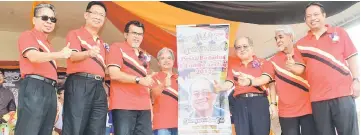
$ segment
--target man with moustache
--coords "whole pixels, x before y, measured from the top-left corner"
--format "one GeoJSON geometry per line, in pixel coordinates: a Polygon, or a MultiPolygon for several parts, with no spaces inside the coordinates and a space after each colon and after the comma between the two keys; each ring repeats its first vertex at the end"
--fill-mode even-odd
{"type": "Polygon", "coordinates": [[[18,99],[18,109],[16,126],[15,131],[15,135],[50,135],[52,132],[56,115],[57,102],[56,91],[57,69],[55,60],[68,58],[71,54],[71,50],[67,47],[63,48],[60,52],[54,52],[52,47],[48,39],[48,35],[54,30],[57,19],[55,17],[55,9],[53,5],[49,4],[39,4],[34,9],[34,15],[33,19],[34,29],[26,31],[21,34],[18,41],[18,50],[20,54],[19,60],[21,76],[23,79],[21,82],[18,99]]]}
{"type": "Polygon", "coordinates": [[[64,111],[62,135],[97,135],[104,134],[107,126],[105,125],[107,112],[107,97],[103,85],[105,74],[105,44],[98,34],[104,23],[107,10],[105,6],[102,2],[93,1],[88,3],[84,16],[86,24],[78,29],[69,32],[66,38],[66,42],[70,44],[70,48],[73,51],[70,57],[67,61],[67,71],[68,77],[65,83],[64,104],[64,111]]]}
{"type": "Polygon", "coordinates": [[[115,135],[152,135],[151,111],[151,104],[149,88],[153,85],[154,81],[152,75],[148,75],[149,66],[148,65],[150,58],[141,51],[140,51],[139,47],[143,39],[144,31],[144,25],[138,21],[131,21],[126,24],[124,31],[124,34],[126,41],[122,43],[115,43],[110,46],[110,51],[107,56],[107,65],[111,81],[110,98],[110,102],[109,107],[112,112],[113,126],[115,135]]]}
{"type": "Polygon", "coordinates": [[[279,116],[282,133],[286,135],[317,135],[313,118],[309,93],[309,85],[304,75],[294,75],[302,71],[305,67],[304,62],[301,55],[294,46],[293,42],[294,36],[293,29],[289,26],[281,26],[275,30],[275,39],[280,52],[276,53],[265,66],[263,72],[264,72],[260,77],[254,78],[249,78],[245,77],[241,79],[242,81],[241,85],[246,86],[250,85],[255,86],[265,85],[270,82],[270,97],[271,102],[270,107],[270,111],[273,118],[279,116]],[[276,97],[278,94],[278,103],[276,97]]]}

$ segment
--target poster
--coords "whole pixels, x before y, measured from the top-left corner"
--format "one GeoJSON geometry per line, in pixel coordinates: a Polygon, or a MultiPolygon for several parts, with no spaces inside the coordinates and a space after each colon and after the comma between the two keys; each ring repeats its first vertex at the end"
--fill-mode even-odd
{"type": "Polygon", "coordinates": [[[177,50],[178,70],[179,76],[178,80],[179,90],[179,108],[178,127],[179,135],[231,135],[231,125],[228,101],[228,96],[226,92],[220,93],[215,93],[213,85],[217,82],[223,81],[226,79],[229,48],[229,24],[218,24],[214,25],[177,25],[177,50]]]}

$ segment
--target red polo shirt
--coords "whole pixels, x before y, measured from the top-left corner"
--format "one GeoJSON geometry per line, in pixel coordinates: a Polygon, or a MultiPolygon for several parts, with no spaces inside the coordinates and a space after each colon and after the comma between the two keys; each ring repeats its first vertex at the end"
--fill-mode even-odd
{"type": "Polygon", "coordinates": [[[227,76],[227,80],[231,81],[235,84],[235,88],[233,96],[236,96],[240,94],[251,93],[264,93],[266,89],[266,87],[264,86],[256,87],[244,86],[240,86],[234,79],[235,76],[239,76],[239,72],[241,72],[245,74],[250,78],[254,78],[262,75],[263,71],[263,66],[265,62],[268,62],[265,60],[254,56],[253,59],[254,60],[246,65],[243,65],[239,59],[237,60],[230,60],[228,66],[227,76]]]}
{"type": "Polygon", "coordinates": [[[105,69],[105,49],[103,40],[98,37],[94,37],[83,27],[80,28],[75,30],[70,31],[67,36],[66,39],[66,44],[70,43],[70,47],[69,48],[76,52],[85,51],[84,49],[89,50],[90,50],[90,47],[99,45],[100,50],[100,54],[97,56],[93,58],[88,57],[85,60],[73,62],[69,59],[67,61],[67,74],[71,74],[79,72],[83,72],[102,76],[103,78],[105,75],[105,73],[102,67],[102,65],[105,69]],[[93,60],[96,59],[97,61],[93,60]]]}
{"type": "Polygon", "coordinates": [[[52,47],[50,43],[47,38],[45,33],[37,31],[36,29],[31,29],[33,30],[26,31],[22,33],[21,34],[18,40],[18,50],[20,53],[19,62],[20,70],[22,78],[23,78],[28,74],[36,74],[53,80],[57,80],[57,74],[56,69],[57,67],[55,59],[49,62],[38,63],[34,63],[30,62],[30,60],[24,56],[25,53],[30,50],[36,50],[38,51],[47,53],[54,52],[52,47]]]}
{"type": "MultiPolygon", "coordinates": [[[[150,110],[151,106],[149,88],[143,86],[143,85],[132,83],[123,83],[115,80],[111,80],[110,91],[110,104],[109,106],[110,110],[114,109],[137,110],[150,110]]],[[[144,67],[142,62],[138,58],[135,53],[133,49],[128,43],[124,42],[122,43],[115,43],[110,46],[110,51],[107,55],[107,67],[112,66],[120,68],[120,71],[134,76],[143,77],[147,75],[147,68],[144,67]]]]}
{"type": "Polygon", "coordinates": [[[352,94],[350,87],[352,83],[351,73],[346,63],[347,59],[357,54],[357,50],[345,30],[339,27],[332,27],[326,24],[327,31],[317,40],[310,30],[308,34],[297,42],[297,47],[300,51],[305,61],[306,67],[307,65],[306,72],[307,79],[311,87],[310,88],[311,101],[319,101],[337,98],[339,97],[348,96],[352,94]]]}
{"type": "MultiPolygon", "coordinates": [[[[164,89],[161,93],[157,94],[152,98],[154,98],[153,111],[153,130],[159,129],[172,128],[177,128],[178,126],[178,90],[177,75],[172,75],[171,78],[171,86],[167,88],[164,89]]],[[[153,76],[154,80],[159,84],[159,82],[163,84],[167,75],[167,74],[163,72],[158,72],[157,74],[153,76]]]]}
{"type": "MultiPolygon", "coordinates": [[[[279,98],[278,104],[279,114],[280,117],[295,117],[302,116],[308,114],[312,114],[312,110],[311,105],[309,94],[309,86],[308,82],[304,78],[304,76],[299,76],[295,75],[287,70],[286,69],[286,63],[287,57],[284,52],[280,52],[271,58],[269,63],[265,64],[265,73],[269,76],[275,81],[277,94],[279,98]]],[[[300,53],[294,48],[294,54],[293,58],[297,64],[304,66],[304,62],[300,53]]]]}

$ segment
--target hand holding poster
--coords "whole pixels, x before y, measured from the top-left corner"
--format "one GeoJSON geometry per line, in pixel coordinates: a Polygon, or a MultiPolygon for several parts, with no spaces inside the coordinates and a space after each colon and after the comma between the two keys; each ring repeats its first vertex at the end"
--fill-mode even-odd
{"type": "Polygon", "coordinates": [[[179,125],[178,130],[180,135],[231,135],[232,131],[231,130],[230,115],[228,103],[228,95],[225,93],[215,93],[214,86],[217,82],[224,81],[227,73],[228,52],[229,46],[229,25],[204,25],[200,26],[190,25],[177,26],[177,41],[179,81],[179,115],[178,119],[179,125]]]}

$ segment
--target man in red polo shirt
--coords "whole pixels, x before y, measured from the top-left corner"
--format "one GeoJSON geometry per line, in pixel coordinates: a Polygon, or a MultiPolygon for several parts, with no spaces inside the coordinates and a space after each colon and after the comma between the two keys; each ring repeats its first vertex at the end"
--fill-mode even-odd
{"type": "Polygon", "coordinates": [[[138,21],[131,21],[126,24],[124,31],[124,34],[126,41],[122,43],[115,43],[111,45],[110,50],[107,56],[107,65],[111,79],[110,98],[110,102],[109,107],[112,111],[112,115],[115,135],[152,135],[151,114],[151,105],[149,87],[151,87],[154,82],[151,75],[147,75],[149,67],[148,64],[150,57],[144,54],[143,52],[138,49],[143,39],[144,31],[144,25],[138,21]]]}
{"type": "Polygon", "coordinates": [[[360,89],[359,72],[357,51],[351,40],[345,30],[339,27],[333,27],[325,24],[326,14],[322,4],[315,2],[311,2],[305,9],[305,22],[310,29],[307,35],[297,42],[297,47],[301,53],[304,59],[306,67],[305,71],[310,87],[310,94],[312,105],[313,113],[317,129],[320,133],[317,135],[335,135],[335,127],[338,135],[359,135],[356,110],[355,102],[354,98],[358,97],[360,93],[360,89]]]}
{"type": "Polygon", "coordinates": [[[178,128],[178,91],[177,74],[174,74],[172,70],[174,65],[174,61],[175,59],[173,51],[168,48],[164,48],[159,51],[157,55],[158,63],[160,67],[161,71],[155,74],[153,77],[157,85],[151,90],[152,98],[154,102],[153,107],[153,131],[154,135],[177,135],[178,133],[177,126],[178,128]]]}
{"type": "Polygon", "coordinates": [[[56,64],[55,60],[67,58],[71,55],[71,50],[67,47],[63,48],[60,52],[54,52],[50,43],[47,38],[48,36],[54,29],[56,21],[55,14],[55,9],[53,5],[49,4],[39,4],[34,9],[34,15],[33,20],[34,28],[31,30],[23,32],[20,36],[18,42],[18,50],[20,54],[19,60],[21,76],[25,79],[21,83],[18,99],[19,103],[18,110],[18,118],[16,124],[15,135],[51,135],[56,115],[57,103],[56,91],[55,87],[57,78],[56,64]]]}
{"type": "Polygon", "coordinates": [[[216,91],[225,91],[229,90],[234,86],[233,100],[231,100],[231,109],[232,117],[235,127],[237,135],[269,135],[270,131],[270,123],[269,102],[267,98],[265,86],[259,86],[255,87],[251,86],[241,87],[239,78],[241,74],[241,72],[247,75],[247,77],[251,78],[262,75],[264,66],[267,61],[263,59],[257,58],[254,54],[253,45],[253,41],[248,37],[239,37],[235,42],[234,46],[238,60],[229,60],[227,78],[225,82],[215,84],[216,91]]]}
{"type": "Polygon", "coordinates": [[[282,133],[286,135],[317,135],[315,127],[314,120],[312,114],[311,104],[309,94],[309,86],[308,82],[304,79],[304,75],[299,76],[294,74],[292,69],[297,68],[302,70],[305,66],[301,54],[293,46],[293,38],[294,36],[292,28],[289,26],[282,26],[275,30],[275,37],[277,45],[280,51],[272,57],[270,61],[264,66],[263,75],[259,77],[251,79],[246,77],[242,78],[241,85],[246,86],[250,85],[254,86],[258,86],[267,84],[271,81],[270,87],[270,91],[271,103],[270,107],[271,113],[275,118],[277,115],[277,110],[276,93],[279,98],[278,102],[279,116],[282,133]]]}
{"type": "Polygon", "coordinates": [[[106,6],[101,2],[93,1],[88,3],[84,16],[86,22],[84,26],[78,29],[70,31],[67,36],[66,40],[73,52],[71,56],[67,61],[67,71],[68,77],[65,83],[63,122],[62,135],[98,135],[105,134],[107,109],[107,97],[103,85],[105,73],[105,57],[106,45],[98,34],[104,23],[106,14],[106,6]]]}

